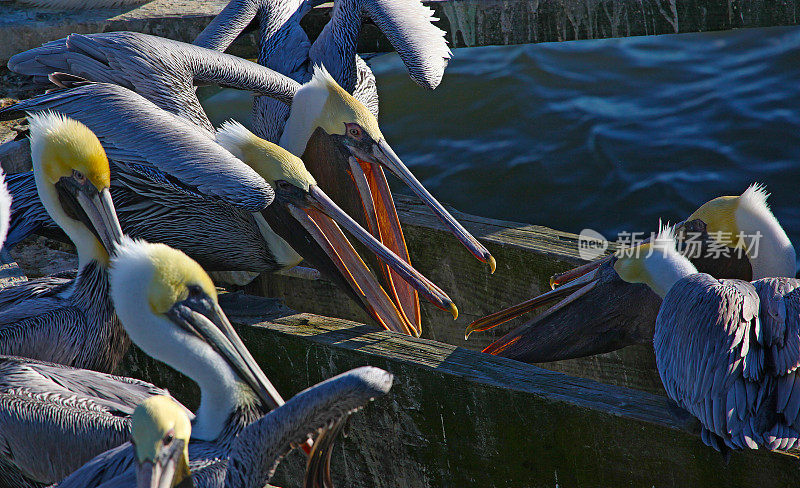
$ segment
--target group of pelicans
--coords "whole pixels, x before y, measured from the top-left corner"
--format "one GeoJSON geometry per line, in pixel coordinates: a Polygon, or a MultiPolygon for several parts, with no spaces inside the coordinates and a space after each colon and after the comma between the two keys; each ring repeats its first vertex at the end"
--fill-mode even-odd
{"type": "MultiPolygon", "coordinates": [[[[457,317],[457,308],[445,292],[412,267],[384,170],[388,170],[407,184],[453,232],[471,254],[495,271],[495,259],[418,181],[389,146],[378,125],[376,80],[355,49],[364,13],[388,36],[416,83],[431,89],[439,84],[450,55],[442,32],[431,24],[431,12],[416,0],[336,0],[330,21],[312,44],[299,22],[317,2],[305,0],[233,0],[191,45],[131,31],[71,36],[13,56],[8,67],[50,88],[47,93],[0,110],[0,119],[28,116],[33,172],[8,176],[0,200],[0,239],[9,248],[36,231],[62,232],[76,247],[80,265],[75,275],[39,278],[0,290],[0,391],[0,483],[4,486],[193,486],[262,487],[268,482],[281,458],[295,446],[309,453],[305,486],[331,486],[330,457],[333,440],[349,414],[390,389],[393,375],[373,367],[358,368],[316,385],[285,402],[243,344],[218,304],[216,288],[205,270],[246,274],[278,271],[304,273],[301,261],[341,287],[380,325],[393,332],[421,335],[420,296],[457,317]],[[149,355],[188,376],[201,387],[200,407],[192,414],[160,388],[138,380],[111,376],[132,341],[149,355]],[[215,130],[199,103],[196,86],[214,84],[255,92],[252,131],[233,120],[215,130]],[[262,30],[258,63],[222,53],[255,16],[262,30]],[[341,228],[357,240],[354,247],[341,228]]],[[[754,185],[740,195],[713,199],[675,227],[664,226],[651,240],[553,278],[553,291],[470,324],[466,333],[488,329],[551,302],[561,302],[486,348],[487,352],[534,363],[606,352],[637,342],[653,342],[661,378],[669,396],[701,420],[703,442],[722,451],[734,448],[792,449],[800,428],[800,378],[795,384],[795,370],[800,363],[800,304],[793,246],[767,206],[764,188],[754,185]],[[721,246],[741,253],[698,253],[688,260],[689,234],[698,234],[701,247],[721,246]]]]}

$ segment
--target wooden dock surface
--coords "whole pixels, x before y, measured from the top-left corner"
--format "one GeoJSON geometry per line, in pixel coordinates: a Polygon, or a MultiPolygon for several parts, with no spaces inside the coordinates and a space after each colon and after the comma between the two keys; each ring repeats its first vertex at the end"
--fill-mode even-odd
{"type": "MultiPolygon", "coordinates": [[[[798,24],[800,0],[786,0],[771,2],[759,0],[431,0],[425,0],[434,9],[452,47],[469,47],[677,33],[711,31],[747,27],[763,27],[798,24]]],[[[0,63],[4,64],[12,55],[74,32],[81,33],[128,30],[140,31],[190,42],[226,4],[227,0],[158,0],[136,7],[65,12],[36,10],[9,0],[0,0],[0,63]]],[[[366,25],[363,31],[359,46],[360,52],[392,51],[387,40],[374,25],[366,25]]],[[[316,9],[304,19],[304,26],[313,40],[329,17],[330,8],[328,4],[316,9]]],[[[229,52],[250,57],[255,55],[255,35],[249,34],[229,52]]]]}
{"type": "MultiPolygon", "coordinates": [[[[620,486],[643,487],[786,487],[795,485],[798,474],[798,459],[794,455],[773,453],[762,450],[734,453],[727,466],[721,455],[700,443],[697,422],[665,397],[573,377],[434,341],[407,337],[351,322],[308,314],[295,314],[277,301],[238,294],[222,295],[221,303],[250,350],[274,384],[287,397],[319,381],[349,369],[368,364],[386,369],[396,376],[391,393],[352,417],[347,438],[341,440],[333,456],[334,478],[338,486],[359,487],[599,487],[620,486]]],[[[197,402],[196,393],[177,374],[138,352],[128,356],[123,371],[161,384],[192,406],[197,402]]],[[[282,464],[273,483],[285,487],[300,486],[299,477],[304,467],[304,457],[294,453],[282,464]]]]}

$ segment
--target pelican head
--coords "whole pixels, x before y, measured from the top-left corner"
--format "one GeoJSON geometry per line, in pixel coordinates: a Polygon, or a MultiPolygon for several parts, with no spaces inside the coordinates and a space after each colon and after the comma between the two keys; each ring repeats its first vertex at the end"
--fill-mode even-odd
{"type": "Polygon", "coordinates": [[[767,202],[769,195],[763,185],[752,184],[740,196],[721,196],[702,205],[683,223],[678,225],[682,227],[689,223],[699,223],[704,232],[721,246],[743,251],[752,265],[752,280],[768,277],[794,277],[796,264],[795,251],[787,235],[771,211],[767,202]]]}
{"type": "Polygon", "coordinates": [[[29,115],[32,160],[37,189],[43,204],[51,216],[61,227],[75,244],[82,265],[92,259],[107,264],[109,254],[113,252],[115,244],[121,239],[122,233],[110,194],[110,170],[104,149],[92,131],[78,121],[50,112],[29,115]]]}
{"type": "MultiPolygon", "coordinates": [[[[326,153],[320,162],[304,157],[312,173],[330,175],[330,165],[338,165],[344,172],[352,174],[348,179],[353,179],[364,203],[392,197],[382,175],[377,182],[369,175],[379,168],[388,169],[410,187],[413,192],[423,200],[476,258],[489,264],[491,272],[496,268],[495,261],[487,249],[474,238],[427,190],[416,178],[392,149],[381,132],[377,120],[367,107],[341,87],[323,66],[316,66],[312,78],[298,90],[293,99],[290,114],[279,144],[295,155],[300,156],[307,152],[308,148],[319,143],[318,139],[329,139],[333,146],[338,148],[338,154],[326,153]]],[[[380,231],[382,236],[392,230],[387,228],[380,231]]],[[[390,217],[396,220],[396,213],[390,217]]],[[[345,177],[341,173],[337,178],[345,177]]],[[[393,203],[390,211],[394,212],[393,203]]]]}
{"type": "Polygon", "coordinates": [[[138,465],[137,474],[137,488],[169,488],[178,486],[186,480],[185,485],[191,486],[188,456],[188,446],[191,430],[190,420],[181,406],[167,396],[157,395],[147,399],[134,410],[132,417],[132,437],[131,441],[135,448],[138,465]]]}
{"type": "Polygon", "coordinates": [[[613,267],[621,279],[629,283],[642,283],[647,285],[656,293],[663,298],[675,282],[687,275],[697,273],[696,269],[689,260],[678,251],[673,226],[661,226],[657,235],[648,242],[629,248],[618,250],[613,267]]]}
{"type": "Polygon", "coordinates": [[[193,437],[208,440],[217,439],[233,411],[241,406],[258,401],[267,408],[274,408],[283,404],[283,400],[256,363],[236,333],[218,303],[216,290],[211,280],[199,264],[181,252],[162,244],[152,244],[124,237],[113,259],[110,277],[112,299],[119,318],[132,341],[150,356],[169,365],[196,381],[201,388],[201,402],[193,428],[193,437]]]}
{"type": "MultiPolygon", "coordinates": [[[[336,204],[320,187],[301,159],[282,148],[258,137],[237,122],[229,121],[218,130],[216,141],[255,170],[273,186],[276,195],[274,203],[261,212],[264,221],[261,229],[273,252],[285,246],[295,251],[315,267],[350,293],[357,302],[363,304],[369,313],[390,330],[407,333],[414,329],[396,308],[337,225],[337,222],[434,304],[457,315],[457,309],[446,294],[375,238],[336,204]]],[[[300,259],[281,263],[285,266],[295,266],[300,259]]],[[[277,254],[288,256],[289,252],[285,251],[277,254]]]]}

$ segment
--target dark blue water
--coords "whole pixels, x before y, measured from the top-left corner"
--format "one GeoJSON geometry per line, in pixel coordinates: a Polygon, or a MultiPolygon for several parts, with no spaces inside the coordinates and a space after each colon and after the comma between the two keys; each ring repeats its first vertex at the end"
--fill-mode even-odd
{"type": "Polygon", "coordinates": [[[702,203],[719,195],[741,193],[751,182],[763,182],[772,193],[771,207],[795,243],[800,243],[800,52],[800,28],[770,28],[717,33],[663,36],[455,50],[441,87],[429,93],[409,80],[397,55],[383,55],[369,61],[377,77],[381,100],[381,126],[391,145],[435,196],[469,213],[544,225],[577,233],[588,226],[614,238],[618,231],[653,231],[659,219],[681,220],[702,203]]]}

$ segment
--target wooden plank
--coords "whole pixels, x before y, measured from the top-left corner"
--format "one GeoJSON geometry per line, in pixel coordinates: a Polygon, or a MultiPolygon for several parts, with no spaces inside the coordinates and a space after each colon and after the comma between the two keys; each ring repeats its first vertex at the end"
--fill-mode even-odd
{"type": "MultiPolygon", "coordinates": [[[[523,317],[486,332],[473,334],[468,341],[463,340],[466,325],[475,319],[549,290],[549,280],[552,275],[582,263],[577,252],[578,236],[540,226],[497,220],[466,214],[450,209],[455,217],[490,250],[497,260],[497,271],[491,276],[485,265],[474,259],[448,231],[430,210],[414,197],[396,195],[397,207],[409,248],[412,264],[447,292],[460,309],[458,320],[428,303],[422,303],[423,337],[479,351],[491,342],[531,317],[523,317]]],[[[663,394],[663,388],[656,369],[652,346],[633,346],[615,352],[585,358],[541,364],[546,368],[611,384],[663,394]]],[[[326,281],[311,282],[297,278],[274,275],[263,275],[243,290],[254,295],[279,298],[293,309],[321,315],[343,318],[363,323],[374,323],[360,308],[332,284],[326,281]]]]}
{"type": "MultiPolygon", "coordinates": [[[[389,370],[396,376],[390,395],[352,417],[347,439],[342,440],[333,455],[334,477],[338,486],[361,487],[500,486],[504,487],[713,486],[794,486],[797,475],[797,459],[794,455],[770,453],[764,450],[735,453],[727,466],[720,454],[702,444],[697,434],[698,423],[664,397],[572,377],[528,365],[429,340],[406,337],[352,322],[287,311],[274,302],[238,294],[227,294],[220,300],[251,352],[278,389],[287,396],[324,379],[354,367],[369,364],[389,370]]],[[[125,362],[180,396],[186,393],[185,383],[163,366],[139,355],[130,355],[125,362]]],[[[294,454],[282,464],[274,483],[279,486],[299,486],[299,477],[304,466],[302,456],[294,454]]]]}
{"type": "MultiPolygon", "coordinates": [[[[747,27],[762,27],[798,24],[798,0],[785,0],[778,2],[757,0],[581,0],[427,0],[439,19],[438,25],[447,32],[447,38],[452,47],[468,47],[676,33],[711,31],[747,27]]],[[[83,33],[122,30],[137,30],[190,42],[226,4],[226,0],[157,0],[141,6],[78,11],[46,11],[3,0],[0,4],[0,58],[3,64],[14,54],[73,32],[83,33]]],[[[373,24],[364,27],[359,44],[359,52],[379,52],[393,50],[387,40],[373,24]]],[[[329,17],[330,5],[315,8],[302,22],[312,39],[316,38],[329,17]]],[[[249,34],[230,52],[253,57],[255,53],[255,36],[249,34]]]]}

